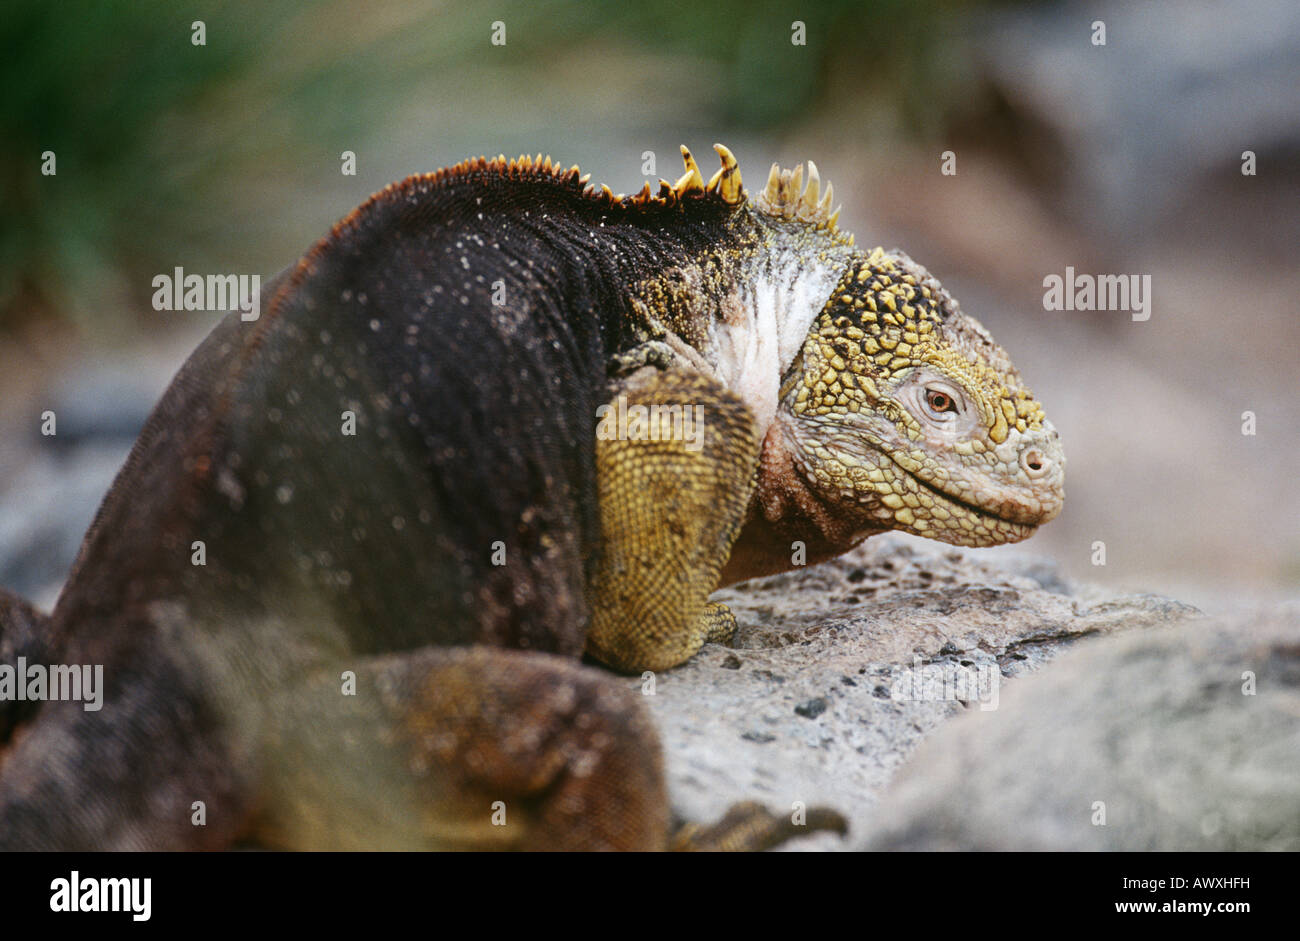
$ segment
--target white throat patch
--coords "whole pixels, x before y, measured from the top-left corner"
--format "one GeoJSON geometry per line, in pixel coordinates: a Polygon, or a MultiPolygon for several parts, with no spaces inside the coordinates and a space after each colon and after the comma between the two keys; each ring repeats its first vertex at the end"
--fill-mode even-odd
{"type": "Polygon", "coordinates": [[[712,347],[718,358],[713,365],[721,382],[742,399],[755,415],[759,436],[765,435],[776,414],[781,379],[801,349],[814,320],[824,308],[847,265],[852,248],[848,246],[810,262],[808,255],[791,246],[761,254],[719,321],[712,328],[712,347]]]}

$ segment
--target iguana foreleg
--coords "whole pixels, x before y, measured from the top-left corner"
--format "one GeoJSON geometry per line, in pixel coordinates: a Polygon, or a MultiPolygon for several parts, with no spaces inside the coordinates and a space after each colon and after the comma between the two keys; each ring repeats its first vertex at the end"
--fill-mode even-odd
{"type": "Polygon", "coordinates": [[[752,490],[759,443],[750,412],[740,401],[712,380],[694,373],[648,368],[636,371],[618,386],[598,429],[596,456],[602,553],[589,597],[592,613],[587,652],[612,667],[632,672],[670,668],[690,658],[706,641],[727,639],[736,625],[726,607],[707,602],[743,521],[752,490]]]}

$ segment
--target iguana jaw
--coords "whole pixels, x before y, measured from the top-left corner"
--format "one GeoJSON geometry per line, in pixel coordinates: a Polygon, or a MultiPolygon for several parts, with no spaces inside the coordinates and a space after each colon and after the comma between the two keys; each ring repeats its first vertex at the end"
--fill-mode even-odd
{"type": "Polygon", "coordinates": [[[871,535],[890,530],[901,530],[956,545],[975,547],[1013,543],[1027,538],[1060,510],[1060,501],[1049,495],[1041,500],[1019,485],[929,460],[918,465],[914,442],[903,443],[886,428],[851,427],[799,420],[783,409],[767,435],[756,501],[769,523],[780,523],[784,533],[802,533],[806,543],[823,547],[824,558],[840,554],[871,535]]]}
{"type": "Polygon", "coordinates": [[[1007,520],[981,506],[944,492],[892,460],[882,439],[878,447],[864,446],[865,436],[848,436],[843,428],[810,429],[783,407],[764,438],[756,491],[746,521],[722,573],[721,586],[825,561],[844,553],[871,536],[891,530],[901,530],[956,545],[975,547],[1016,542],[1030,537],[1039,525],[1059,510],[1059,504],[1038,519],[1007,520]],[[872,484],[856,487],[846,478],[832,479],[828,473],[833,464],[841,471],[848,461],[856,461],[856,467],[872,484]]]}
{"type": "MultiPolygon", "coordinates": [[[[1023,430],[1004,426],[999,443],[989,437],[996,422],[968,403],[966,423],[951,430],[929,424],[914,415],[915,390],[932,384],[940,374],[927,367],[917,367],[890,377],[875,376],[872,396],[856,411],[817,413],[796,410],[796,389],[788,387],[776,420],[781,430],[779,441],[790,453],[789,465],[822,502],[837,509],[837,518],[854,526],[845,548],[877,530],[896,529],[958,545],[977,547],[1016,542],[1030,537],[1038,526],[1057,516],[1063,504],[1064,459],[1055,429],[1045,420],[1023,430]],[[1025,465],[1025,455],[1032,455],[1039,468],[1032,475],[1025,465]]],[[[787,479],[778,485],[787,492],[793,488],[787,479]]]]}
{"type": "Polygon", "coordinates": [[[871,490],[867,501],[878,504],[875,516],[897,528],[956,545],[985,546],[1016,542],[1030,537],[1041,524],[1059,513],[1059,501],[1046,508],[1027,491],[983,477],[973,486],[967,484],[966,496],[932,480],[930,473],[908,471],[896,456],[908,453],[877,450],[877,467],[882,468],[883,486],[871,490]]]}

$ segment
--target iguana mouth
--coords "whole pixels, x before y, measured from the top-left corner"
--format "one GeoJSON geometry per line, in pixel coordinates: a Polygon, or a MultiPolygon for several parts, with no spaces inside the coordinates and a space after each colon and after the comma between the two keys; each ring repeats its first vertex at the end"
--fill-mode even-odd
{"type": "Polygon", "coordinates": [[[1014,520],[977,505],[944,490],[920,476],[906,469],[890,456],[886,454],[892,464],[901,472],[919,484],[927,491],[945,502],[961,509],[974,516],[995,521],[1004,526],[1014,527],[1026,537],[1035,531],[1038,524],[1014,520]]]}

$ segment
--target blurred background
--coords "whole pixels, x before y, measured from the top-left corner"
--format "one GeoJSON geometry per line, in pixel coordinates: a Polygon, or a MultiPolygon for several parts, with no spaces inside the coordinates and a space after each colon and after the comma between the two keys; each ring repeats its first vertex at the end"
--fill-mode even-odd
{"type": "Polygon", "coordinates": [[[152,405],[184,358],[221,315],[152,310],[152,277],[173,271],[276,274],[368,195],[392,181],[479,154],[548,153],[624,193],[639,189],[646,150],[663,178],[680,175],[679,143],[709,157],[714,140],[732,147],[751,189],[762,185],[771,162],[814,160],[845,204],[841,222],[865,246],[900,247],[930,269],[1009,351],[1063,436],[1068,462],[1066,511],[1028,544],[993,551],[1050,555],[1073,577],[1172,595],[1218,612],[1300,595],[1300,411],[1296,407],[1300,315],[1300,5],[1291,0],[1152,0],[1143,3],[813,2],[749,0],[715,3],[399,2],[5,2],[0,10],[0,583],[52,605],[84,531],[152,405]],[[1152,276],[1151,320],[1135,323],[1126,312],[1044,311],[1044,276],[1077,272],[1152,276]],[[42,411],[56,411],[58,436],[40,435],[42,411]],[[356,153],[356,175],[340,173],[342,152],[356,153]],[[1242,435],[1243,412],[1255,413],[1256,434],[1242,435]],[[55,153],[55,175],[41,174],[44,152],[55,153]],[[1255,175],[1242,175],[1243,152],[1255,154],[1255,175]],[[946,151],[955,155],[956,175],[940,173],[946,151]],[[493,23],[505,23],[505,45],[492,44],[493,23]],[[1096,541],[1106,543],[1106,565],[1094,565],[1096,541]]]}

